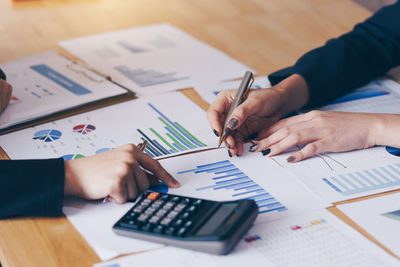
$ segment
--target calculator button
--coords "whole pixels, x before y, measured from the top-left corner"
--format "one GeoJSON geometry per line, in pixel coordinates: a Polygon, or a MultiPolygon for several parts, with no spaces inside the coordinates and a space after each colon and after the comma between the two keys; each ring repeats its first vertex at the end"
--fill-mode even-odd
{"type": "Polygon", "coordinates": [[[144,207],[138,206],[139,207],[135,207],[133,211],[136,213],[141,213],[144,209],[144,207]]]}
{"type": "Polygon", "coordinates": [[[162,207],[168,209],[172,208],[175,204],[174,202],[168,202],[162,207]]]}
{"type": "Polygon", "coordinates": [[[148,219],[149,215],[143,214],[139,216],[137,220],[141,222],[144,222],[148,219]]]}
{"type": "Polygon", "coordinates": [[[152,227],[152,225],[148,223],[148,224],[143,225],[141,228],[143,231],[151,231],[152,227]]]}
{"type": "Polygon", "coordinates": [[[182,227],[182,229],[181,227],[177,233],[178,236],[181,236],[185,234],[187,230],[187,228],[186,227],[182,227]]]}
{"type": "Polygon", "coordinates": [[[178,219],[174,224],[174,226],[177,226],[178,227],[182,225],[183,224],[183,220],[182,219],[178,219]]]}
{"type": "Polygon", "coordinates": [[[199,199],[197,200],[192,204],[195,205],[196,205],[196,206],[201,204],[202,202],[203,201],[199,199]]]}
{"type": "Polygon", "coordinates": [[[192,221],[187,221],[184,226],[187,228],[191,226],[192,225],[192,221]]]}
{"type": "Polygon", "coordinates": [[[186,207],[186,204],[181,203],[179,204],[176,206],[175,205],[174,211],[180,212],[181,211],[186,207]]]}
{"type": "Polygon", "coordinates": [[[174,234],[176,230],[176,228],[172,227],[168,227],[165,232],[165,234],[170,235],[174,235],[174,234]]]}
{"type": "Polygon", "coordinates": [[[190,206],[187,211],[189,212],[193,212],[198,208],[195,206],[190,206]]]}
{"type": "Polygon", "coordinates": [[[160,193],[158,192],[151,192],[147,197],[147,199],[154,200],[156,200],[160,195],[160,193]]]}
{"type": "Polygon", "coordinates": [[[145,214],[149,214],[149,215],[153,214],[156,210],[156,208],[151,207],[147,209],[144,213],[145,214]]]}
{"type": "Polygon", "coordinates": [[[184,213],[179,217],[182,219],[187,219],[190,215],[190,213],[186,212],[184,213]]]}
{"type": "Polygon", "coordinates": [[[157,233],[162,233],[164,231],[165,227],[166,226],[161,225],[157,225],[157,226],[153,228],[153,231],[157,233]]]}
{"type": "Polygon", "coordinates": [[[188,198],[184,198],[182,201],[182,203],[186,203],[186,204],[190,203],[190,199],[188,198]]]}
{"type": "Polygon", "coordinates": [[[160,217],[164,216],[167,212],[167,210],[162,209],[158,211],[155,215],[160,217]]]}
{"type": "Polygon", "coordinates": [[[168,198],[168,195],[161,195],[163,196],[159,197],[159,199],[164,201],[168,200],[169,196],[168,198]]]}
{"type": "Polygon", "coordinates": [[[181,198],[176,196],[172,198],[171,201],[174,202],[178,202],[180,199],[181,198]]]}
{"type": "Polygon", "coordinates": [[[167,218],[169,218],[174,219],[178,214],[179,213],[175,211],[171,211],[167,216],[167,218]]]}
{"type": "Polygon", "coordinates": [[[149,199],[144,199],[141,203],[141,205],[147,205],[151,203],[153,201],[149,199]]]}
{"type": "Polygon", "coordinates": [[[153,216],[149,219],[149,223],[155,224],[156,223],[160,220],[160,217],[158,216],[153,216]]]}
{"type": "Polygon", "coordinates": [[[168,226],[171,222],[173,220],[170,218],[165,218],[159,223],[162,225],[168,226]]]}

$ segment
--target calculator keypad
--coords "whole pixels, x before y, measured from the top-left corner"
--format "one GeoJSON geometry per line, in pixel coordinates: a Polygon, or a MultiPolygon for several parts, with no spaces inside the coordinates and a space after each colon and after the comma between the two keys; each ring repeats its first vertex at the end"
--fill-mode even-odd
{"type": "Polygon", "coordinates": [[[203,203],[203,200],[191,199],[186,197],[170,196],[156,192],[145,192],[143,197],[119,222],[120,226],[130,229],[176,236],[184,236],[193,225],[192,215],[200,209],[203,203]]]}

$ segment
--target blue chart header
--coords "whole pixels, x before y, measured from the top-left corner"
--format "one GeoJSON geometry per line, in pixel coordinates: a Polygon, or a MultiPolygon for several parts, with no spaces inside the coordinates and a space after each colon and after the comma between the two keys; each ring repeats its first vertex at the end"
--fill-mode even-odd
{"type": "Polygon", "coordinates": [[[92,93],[91,91],[87,89],[66,77],[52,69],[46,65],[44,64],[39,64],[41,65],[36,65],[29,67],[33,70],[40,74],[56,83],[69,91],[74,94],[78,96],[92,93]]]}

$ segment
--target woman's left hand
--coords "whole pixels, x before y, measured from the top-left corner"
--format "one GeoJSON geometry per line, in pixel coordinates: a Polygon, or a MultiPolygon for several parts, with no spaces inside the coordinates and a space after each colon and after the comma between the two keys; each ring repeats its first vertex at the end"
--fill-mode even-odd
{"type": "Polygon", "coordinates": [[[258,146],[253,146],[252,151],[261,152],[265,155],[273,156],[282,152],[296,145],[305,145],[302,149],[291,155],[287,160],[289,162],[297,162],[319,153],[328,152],[339,152],[367,148],[371,147],[378,144],[376,139],[381,128],[382,122],[391,116],[398,122],[399,115],[379,114],[321,111],[315,110],[307,113],[295,116],[281,120],[259,134],[258,141],[258,146]]]}

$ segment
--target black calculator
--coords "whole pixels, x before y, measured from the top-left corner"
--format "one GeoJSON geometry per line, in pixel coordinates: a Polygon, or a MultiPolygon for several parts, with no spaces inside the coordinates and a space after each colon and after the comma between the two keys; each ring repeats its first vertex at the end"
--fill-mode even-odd
{"type": "Polygon", "coordinates": [[[254,200],[243,200],[220,202],[148,191],[146,191],[137,202],[113,227],[114,232],[121,235],[183,248],[215,254],[228,254],[240,240],[253,223],[257,216],[258,212],[258,208],[254,200]]]}

